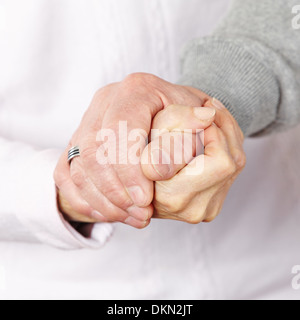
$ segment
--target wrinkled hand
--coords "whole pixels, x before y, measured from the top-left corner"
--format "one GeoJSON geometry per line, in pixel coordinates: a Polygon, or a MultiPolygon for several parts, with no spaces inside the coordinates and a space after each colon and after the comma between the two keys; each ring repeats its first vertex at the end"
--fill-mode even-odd
{"type": "MultiPolygon", "coordinates": [[[[60,159],[54,174],[54,178],[58,189],[58,202],[62,212],[71,220],[82,222],[122,222],[137,228],[142,228],[148,225],[153,214],[153,181],[148,179],[143,173],[140,162],[141,153],[146,147],[146,140],[150,132],[152,121],[156,114],[168,106],[176,104],[200,107],[210,98],[201,91],[192,88],[171,84],[152,75],[144,74],[133,74],[121,82],[110,85],[97,92],[78,129],[73,136],[67,148],[60,159]],[[81,156],[74,159],[69,167],[67,159],[68,150],[76,145],[80,148],[81,156]],[[110,132],[115,137],[115,141],[111,140],[103,141],[99,130],[110,132]],[[120,125],[121,120],[123,126],[126,120],[127,133],[134,132],[134,135],[124,134],[120,125]],[[128,161],[130,158],[138,158],[135,162],[128,161]],[[106,150],[115,150],[115,152],[110,152],[106,150]],[[116,151],[114,143],[118,146],[116,151]],[[117,162],[113,161],[118,158],[117,162]]],[[[210,112],[207,108],[198,108],[195,127],[202,129],[209,127],[214,119],[214,112],[210,112]]],[[[159,176],[164,180],[169,179],[169,174],[159,176]]],[[[155,201],[159,212],[159,201],[157,197],[155,201]]],[[[181,119],[175,119],[178,123],[181,119]]],[[[157,192],[158,196],[163,193],[157,192]]]]}
{"type": "MultiPolygon", "coordinates": [[[[202,222],[209,222],[215,219],[220,212],[229,189],[246,164],[246,158],[243,148],[244,136],[239,126],[231,114],[219,101],[213,99],[206,102],[205,106],[216,109],[214,124],[200,134],[204,147],[204,154],[180,164],[174,162],[174,150],[170,150],[169,146],[164,146],[159,136],[148,145],[142,157],[144,163],[146,158],[155,164],[143,164],[144,173],[151,180],[156,181],[154,202],[155,212],[153,217],[157,218],[179,220],[194,224],[202,222]],[[150,150],[160,150],[160,161],[154,163],[149,154],[150,150]],[[168,171],[169,180],[165,181],[164,176],[168,171]],[[163,162],[163,157],[171,160],[163,162]]],[[[191,119],[189,107],[175,107],[167,109],[158,113],[153,124],[153,128],[164,129],[166,123],[169,123],[169,131],[183,129],[191,119]],[[178,129],[178,121],[184,124],[178,129]]],[[[178,149],[184,153],[184,147],[178,149]]]]}

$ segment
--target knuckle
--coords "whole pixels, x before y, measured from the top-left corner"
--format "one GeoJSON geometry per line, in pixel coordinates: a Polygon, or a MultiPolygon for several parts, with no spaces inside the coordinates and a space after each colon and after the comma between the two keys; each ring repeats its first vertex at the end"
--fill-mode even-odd
{"type": "Polygon", "coordinates": [[[71,170],[71,174],[70,172],[71,178],[73,182],[79,189],[83,189],[83,188],[85,184],[85,180],[83,176],[79,171],[75,170],[71,170]]]}
{"type": "Polygon", "coordinates": [[[228,155],[226,153],[221,159],[219,167],[217,171],[219,175],[219,176],[224,177],[230,176],[234,174],[236,171],[236,165],[232,158],[228,155]]]}
{"type": "Polygon", "coordinates": [[[172,104],[170,105],[169,105],[164,109],[165,113],[171,112],[170,113],[170,115],[173,111],[174,112],[178,110],[178,105],[172,104]]]}
{"type": "MultiPolygon", "coordinates": [[[[108,208],[109,208],[109,210],[105,215],[108,220],[108,221],[115,222],[120,222],[124,223],[127,218],[129,217],[128,213],[124,211],[120,208],[116,206],[110,204],[108,208]]],[[[103,209],[103,207],[95,208],[97,210],[101,212],[103,209]]]]}
{"type": "Polygon", "coordinates": [[[80,156],[84,163],[85,163],[89,166],[94,165],[92,164],[96,163],[96,151],[97,151],[94,146],[90,146],[88,147],[84,147],[80,152],[80,156]]]}
{"type": "Polygon", "coordinates": [[[196,216],[189,216],[189,217],[185,219],[185,222],[192,225],[196,225],[201,223],[202,221],[203,220],[196,216]]]}
{"type": "Polygon", "coordinates": [[[151,74],[143,73],[133,73],[129,75],[123,80],[124,81],[122,82],[131,87],[141,86],[142,85],[154,83],[156,82],[158,78],[155,76],[151,74]]]}
{"type": "Polygon", "coordinates": [[[196,212],[195,210],[195,212],[187,214],[184,218],[184,221],[190,224],[198,224],[202,222],[204,218],[204,215],[202,211],[196,212]]]}
{"type": "Polygon", "coordinates": [[[156,198],[156,201],[160,203],[160,205],[164,210],[165,212],[172,213],[179,213],[183,211],[189,201],[187,198],[187,196],[172,196],[168,195],[167,197],[165,196],[163,196],[159,199],[156,198]]]}
{"type": "Polygon", "coordinates": [[[72,209],[74,209],[76,213],[77,212],[87,217],[92,218],[91,213],[92,210],[90,206],[86,203],[84,203],[80,201],[74,201],[76,202],[72,203],[72,209]]]}
{"type": "Polygon", "coordinates": [[[55,169],[53,173],[53,178],[55,182],[58,187],[60,186],[63,178],[62,179],[62,175],[60,171],[56,169],[55,169]]]}
{"type": "Polygon", "coordinates": [[[215,216],[211,216],[205,219],[204,222],[209,223],[213,222],[217,217],[217,215],[213,215],[215,216]]]}
{"type": "Polygon", "coordinates": [[[146,223],[142,223],[139,225],[135,226],[136,229],[141,230],[145,229],[149,224],[148,222],[146,223]]]}
{"type": "Polygon", "coordinates": [[[99,89],[94,93],[93,100],[95,100],[99,99],[102,95],[105,89],[106,88],[101,88],[99,89]]]}
{"type": "Polygon", "coordinates": [[[53,177],[55,182],[58,187],[60,187],[63,183],[65,181],[65,177],[64,173],[56,168],[53,174],[53,177]]]}
{"type": "Polygon", "coordinates": [[[214,206],[206,216],[204,220],[204,222],[209,223],[215,220],[219,215],[222,209],[223,200],[222,203],[217,206],[214,206]]]}
{"type": "Polygon", "coordinates": [[[100,88],[94,93],[94,97],[92,98],[97,99],[104,97],[102,96],[106,94],[111,90],[114,89],[117,84],[118,83],[113,83],[109,84],[105,86],[100,88]]]}
{"type": "MultiPolygon", "coordinates": [[[[181,120],[183,116],[182,110],[182,106],[177,105],[175,104],[171,104],[164,108],[164,109],[160,115],[163,120],[166,121],[165,119],[168,119],[168,123],[172,124],[172,127],[178,125],[179,121],[179,116],[181,120]]],[[[186,112],[192,110],[187,107],[185,107],[185,115],[189,114],[186,112]]]]}
{"type": "Polygon", "coordinates": [[[133,201],[130,198],[125,190],[119,186],[112,184],[108,186],[104,192],[105,196],[115,202],[117,201],[118,207],[125,210],[127,209],[131,206],[133,205],[133,201]]]}
{"type": "Polygon", "coordinates": [[[82,148],[81,153],[81,157],[84,159],[89,159],[93,157],[95,157],[95,148],[90,146],[82,148]]]}
{"type": "Polygon", "coordinates": [[[230,132],[235,132],[236,126],[233,119],[230,117],[227,122],[226,125],[227,128],[226,129],[230,132]]]}
{"type": "Polygon", "coordinates": [[[239,136],[242,142],[244,142],[245,138],[245,136],[240,126],[237,124],[239,136]]]}
{"type": "Polygon", "coordinates": [[[221,129],[220,131],[216,124],[213,124],[212,128],[213,134],[215,138],[215,139],[218,143],[225,142],[226,142],[226,138],[223,132],[222,131],[221,129]]]}
{"type": "Polygon", "coordinates": [[[242,130],[235,118],[229,113],[230,115],[230,119],[227,123],[227,130],[231,132],[236,132],[238,136],[239,139],[243,142],[245,138],[242,130]]]}
{"type": "Polygon", "coordinates": [[[245,167],[247,162],[247,158],[245,152],[241,150],[237,150],[235,155],[235,159],[236,165],[238,170],[243,170],[245,167]]]}
{"type": "Polygon", "coordinates": [[[218,211],[214,213],[205,218],[204,222],[208,223],[212,222],[218,217],[219,213],[218,211]]]}

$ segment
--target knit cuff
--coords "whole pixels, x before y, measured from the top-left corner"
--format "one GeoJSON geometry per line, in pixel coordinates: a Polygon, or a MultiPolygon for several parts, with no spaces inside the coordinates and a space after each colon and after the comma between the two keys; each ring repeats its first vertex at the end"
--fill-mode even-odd
{"type": "Polygon", "coordinates": [[[210,37],[194,41],[185,50],[182,62],[182,77],[179,83],[183,85],[194,87],[219,100],[224,104],[235,118],[246,136],[257,134],[264,130],[276,120],[277,112],[280,100],[280,90],[274,74],[256,57],[241,45],[224,39],[210,37]]]}

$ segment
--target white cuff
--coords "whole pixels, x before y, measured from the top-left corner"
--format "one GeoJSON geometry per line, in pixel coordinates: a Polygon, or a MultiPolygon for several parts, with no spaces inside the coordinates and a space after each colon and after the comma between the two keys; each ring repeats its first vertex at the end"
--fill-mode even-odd
{"type": "Polygon", "coordinates": [[[49,245],[65,249],[70,249],[91,248],[96,249],[101,247],[105,244],[112,234],[113,228],[112,224],[107,223],[99,224],[93,227],[90,238],[86,238],[73,228],[62,216],[57,207],[56,200],[56,191],[53,176],[54,169],[61,153],[56,150],[46,150],[48,151],[39,152],[27,162],[16,177],[15,185],[17,190],[15,190],[17,208],[16,209],[17,216],[21,223],[40,241],[49,245]]]}

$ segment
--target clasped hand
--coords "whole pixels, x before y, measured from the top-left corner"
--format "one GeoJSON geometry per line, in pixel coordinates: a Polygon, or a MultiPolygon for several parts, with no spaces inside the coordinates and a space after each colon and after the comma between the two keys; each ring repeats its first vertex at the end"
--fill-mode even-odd
{"type": "Polygon", "coordinates": [[[119,83],[112,84],[98,91],[68,146],[58,162],[54,177],[58,191],[59,206],[67,219],[80,222],[121,222],[136,228],[145,228],[153,218],[172,219],[191,223],[210,222],[219,214],[227,194],[232,184],[247,163],[243,147],[244,136],[239,126],[231,114],[220,102],[201,91],[190,87],[175,85],[149,74],[132,74],[119,83]],[[70,166],[67,160],[68,149],[79,145],[81,155],[73,160],[70,166]]]}

